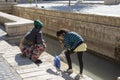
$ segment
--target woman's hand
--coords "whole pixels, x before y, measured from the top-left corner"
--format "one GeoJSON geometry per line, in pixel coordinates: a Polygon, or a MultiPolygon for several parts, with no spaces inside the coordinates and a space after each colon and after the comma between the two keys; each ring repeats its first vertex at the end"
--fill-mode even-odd
{"type": "Polygon", "coordinates": [[[22,50],[24,47],[23,46],[23,42],[24,38],[22,38],[19,44],[19,48],[22,50]]]}
{"type": "Polygon", "coordinates": [[[21,42],[19,45],[20,50],[22,50],[24,48],[21,42]]]}
{"type": "Polygon", "coordinates": [[[61,48],[64,49],[64,45],[65,44],[61,43],[61,48]]]}
{"type": "Polygon", "coordinates": [[[63,41],[59,39],[59,41],[61,45],[60,45],[62,49],[64,49],[64,45],[63,41]]]}

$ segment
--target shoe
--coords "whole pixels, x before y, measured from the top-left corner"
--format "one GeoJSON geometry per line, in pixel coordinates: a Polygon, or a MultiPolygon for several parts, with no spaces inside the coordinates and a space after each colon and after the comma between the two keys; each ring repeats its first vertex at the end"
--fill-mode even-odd
{"type": "Polygon", "coordinates": [[[81,73],[78,74],[80,78],[83,78],[84,77],[83,74],[79,74],[81,73]]]}
{"type": "Polygon", "coordinates": [[[41,64],[43,62],[41,60],[37,60],[33,63],[37,64],[41,64]]]}
{"type": "Polygon", "coordinates": [[[20,54],[22,58],[23,56],[23,58],[27,56],[24,54],[20,54]]]}
{"type": "Polygon", "coordinates": [[[75,80],[80,80],[84,79],[84,78],[83,74],[80,74],[80,73],[76,75],[75,80]]]}
{"type": "Polygon", "coordinates": [[[73,71],[72,69],[67,69],[67,71],[65,71],[65,72],[70,74],[74,72],[73,71]]]}
{"type": "Polygon", "coordinates": [[[81,74],[79,73],[78,75],[80,79],[83,79],[84,78],[83,74],[81,74]]]}

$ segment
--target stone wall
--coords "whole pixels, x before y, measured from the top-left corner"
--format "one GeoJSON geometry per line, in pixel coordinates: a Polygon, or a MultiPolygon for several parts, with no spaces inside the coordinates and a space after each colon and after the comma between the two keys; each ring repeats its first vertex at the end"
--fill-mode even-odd
{"type": "Polygon", "coordinates": [[[104,0],[104,4],[111,5],[119,4],[120,2],[120,0],[104,0]]]}
{"type": "Polygon", "coordinates": [[[37,19],[41,20],[45,25],[44,29],[44,33],[49,34],[47,35],[55,36],[56,31],[62,28],[66,28],[76,32],[82,35],[86,42],[88,46],[88,49],[92,50],[98,53],[113,59],[119,61],[120,61],[120,27],[120,17],[113,17],[105,16],[95,15],[85,14],[75,13],[63,12],[48,10],[33,8],[26,8],[22,7],[14,6],[14,14],[22,17],[34,20],[37,19]]]}
{"type": "Polygon", "coordinates": [[[14,5],[18,3],[14,2],[14,0],[0,0],[0,11],[7,13],[12,13],[13,4],[14,5]],[[7,1],[7,2],[6,3],[6,1],[7,1]]]}

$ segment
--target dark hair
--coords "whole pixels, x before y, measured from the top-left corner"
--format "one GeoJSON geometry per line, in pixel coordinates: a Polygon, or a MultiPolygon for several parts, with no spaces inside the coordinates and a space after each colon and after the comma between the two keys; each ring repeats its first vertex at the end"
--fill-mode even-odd
{"type": "Polygon", "coordinates": [[[59,35],[65,34],[69,31],[64,29],[62,30],[60,30],[56,32],[56,36],[61,36],[59,35]]]}

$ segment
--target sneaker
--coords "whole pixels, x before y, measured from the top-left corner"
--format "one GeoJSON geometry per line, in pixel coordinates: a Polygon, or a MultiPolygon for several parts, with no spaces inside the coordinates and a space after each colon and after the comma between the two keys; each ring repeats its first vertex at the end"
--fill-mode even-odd
{"type": "Polygon", "coordinates": [[[83,75],[84,74],[80,74],[80,73],[76,75],[75,80],[82,80],[84,78],[83,75]]]}
{"type": "Polygon", "coordinates": [[[43,62],[41,60],[37,60],[33,63],[37,64],[41,64],[43,62]]]}
{"type": "Polygon", "coordinates": [[[84,78],[83,74],[78,74],[80,78],[84,78]]]}
{"type": "Polygon", "coordinates": [[[65,72],[70,74],[74,72],[73,71],[72,69],[67,69],[67,71],[65,71],[65,72]]]}

